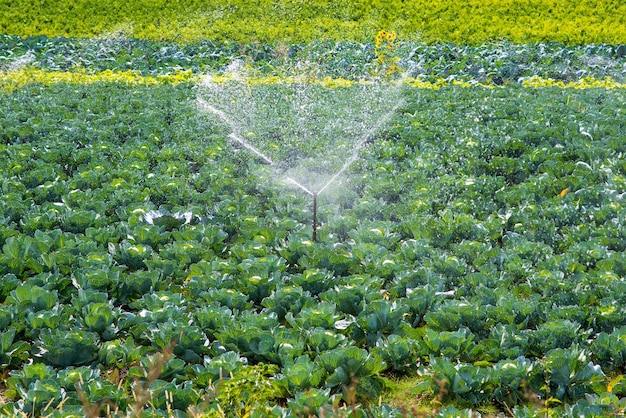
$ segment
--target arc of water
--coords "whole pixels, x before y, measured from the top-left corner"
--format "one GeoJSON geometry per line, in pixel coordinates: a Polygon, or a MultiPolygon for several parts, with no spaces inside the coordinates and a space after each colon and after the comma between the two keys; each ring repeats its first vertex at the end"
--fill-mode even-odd
{"type": "Polygon", "coordinates": [[[297,181],[291,177],[287,177],[286,180],[288,182],[298,187],[308,194],[312,196],[315,196],[316,194],[308,189],[308,188],[297,181]]]}
{"type": "MultiPolygon", "coordinates": [[[[393,115],[402,103],[399,99],[391,110],[378,119],[377,123],[369,129],[366,133],[356,144],[353,152],[338,171],[315,193],[291,177],[287,177],[286,181],[296,186],[311,196],[316,196],[321,194],[337,180],[358,158],[360,152],[363,147],[372,137],[393,115]]],[[[235,125],[225,113],[201,98],[198,98],[198,103],[204,108],[215,114],[234,130],[229,134],[229,138],[236,142],[256,155],[270,165],[276,167],[276,163],[273,160],[240,136],[235,133],[235,125]]],[[[402,85],[405,77],[404,75],[397,85],[402,85]]]]}
{"type": "Polygon", "coordinates": [[[392,116],[402,103],[402,101],[398,101],[391,110],[382,116],[373,127],[369,129],[365,135],[358,141],[351,156],[346,161],[343,165],[317,193],[319,195],[326,189],[335,182],[337,178],[343,174],[358,158],[360,151],[363,147],[372,137],[392,116]]]}
{"type": "Polygon", "coordinates": [[[256,148],[242,138],[237,135],[233,132],[229,134],[229,138],[240,144],[240,145],[249,150],[256,155],[262,159],[270,165],[275,166],[275,162],[256,148]]]}
{"type": "Polygon", "coordinates": [[[201,98],[197,97],[197,101],[200,105],[202,107],[206,109],[220,117],[223,121],[231,127],[231,130],[234,126],[234,123],[228,117],[225,113],[212,105],[201,98]]]}
{"type": "MultiPolygon", "coordinates": [[[[233,131],[228,136],[228,137],[250,151],[271,166],[276,167],[277,165],[273,160],[240,136],[235,133],[234,124],[224,112],[199,97],[197,102],[204,108],[219,116],[224,122],[230,126],[233,131]]],[[[306,187],[291,177],[288,177],[284,180],[298,187],[308,194],[314,196],[315,194],[306,187]]]]}

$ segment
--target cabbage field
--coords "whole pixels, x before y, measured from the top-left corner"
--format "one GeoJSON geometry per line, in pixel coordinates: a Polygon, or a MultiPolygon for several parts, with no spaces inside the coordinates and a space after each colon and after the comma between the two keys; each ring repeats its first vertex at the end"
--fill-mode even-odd
{"type": "MultiPolygon", "coordinates": [[[[521,5],[483,31],[430,25],[399,1],[396,9],[365,1],[326,15],[323,2],[301,3],[295,12],[303,26],[302,38],[277,23],[296,2],[249,23],[242,2],[215,3],[209,14],[197,14],[204,2],[190,1],[183,11],[157,2],[167,20],[157,25],[144,1],[123,2],[105,12],[100,33],[90,33],[85,4],[27,15],[0,0],[0,10],[11,10],[0,21],[0,406],[0,416],[263,417],[521,417],[618,416],[626,409],[626,39],[621,2],[605,2],[591,14],[580,13],[579,27],[563,23],[560,39],[551,28],[573,16],[554,1],[550,23],[528,33],[505,22],[539,22],[548,12],[539,6],[531,13],[521,5]],[[322,36],[326,20],[345,22],[322,36]],[[235,38],[226,29],[231,18],[241,30],[235,38]],[[135,24],[124,19],[126,7],[137,14],[135,24]],[[215,20],[214,36],[199,23],[215,20]],[[597,23],[610,14],[612,25],[597,23]]],[[[433,17],[455,6],[443,0],[424,8],[433,17]]],[[[508,3],[494,0],[495,11],[508,3]]]]}

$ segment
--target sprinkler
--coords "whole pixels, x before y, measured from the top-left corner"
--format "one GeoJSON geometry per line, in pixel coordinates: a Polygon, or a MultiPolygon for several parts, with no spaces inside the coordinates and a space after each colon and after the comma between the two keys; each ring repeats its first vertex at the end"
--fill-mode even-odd
{"type": "MultiPolygon", "coordinates": [[[[334,133],[340,133],[351,147],[341,167],[329,174],[331,178],[320,187],[307,185],[290,176],[269,156],[238,133],[258,131],[264,133],[265,126],[248,118],[249,113],[262,115],[266,114],[265,108],[273,108],[272,97],[251,95],[248,84],[240,82],[246,89],[237,93],[243,97],[251,97],[246,100],[226,100],[232,98],[229,90],[223,90],[212,79],[208,79],[208,92],[215,96],[216,102],[222,104],[231,103],[244,103],[243,107],[235,106],[225,111],[201,97],[196,98],[199,106],[215,115],[231,128],[228,138],[233,142],[249,151],[279,173],[282,181],[293,185],[313,198],[312,241],[317,242],[318,221],[317,216],[317,198],[334,184],[360,156],[360,152],[372,139],[382,126],[388,122],[404,101],[395,94],[399,91],[407,74],[403,74],[402,78],[394,83],[390,89],[381,83],[382,90],[364,88],[365,84],[360,84],[356,94],[366,94],[355,104],[354,102],[339,111],[338,120],[343,122],[331,127],[334,133]],[[388,91],[394,93],[390,97],[380,93],[388,91]],[[373,121],[371,125],[363,122],[370,119],[373,121]]],[[[326,105],[329,101],[324,101],[314,96],[315,102],[305,101],[305,105],[294,108],[298,121],[307,120],[300,129],[287,126],[283,128],[284,132],[302,137],[313,137],[309,134],[304,136],[310,129],[309,120],[316,120],[319,110],[324,109],[319,115],[326,115],[326,105]],[[305,109],[314,113],[300,114],[305,109]]],[[[279,95],[281,103],[275,105],[279,106],[291,96],[279,95]]],[[[268,113],[267,117],[276,117],[268,113]]]]}

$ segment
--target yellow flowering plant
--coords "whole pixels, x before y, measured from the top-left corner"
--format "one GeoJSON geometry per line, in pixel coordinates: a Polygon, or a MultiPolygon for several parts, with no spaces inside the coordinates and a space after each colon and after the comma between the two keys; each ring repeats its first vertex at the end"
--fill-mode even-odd
{"type": "Polygon", "coordinates": [[[377,35],[375,42],[375,53],[377,57],[376,62],[375,74],[385,76],[389,76],[399,71],[399,67],[398,65],[400,60],[395,51],[398,41],[396,32],[394,31],[380,30],[377,35]]]}

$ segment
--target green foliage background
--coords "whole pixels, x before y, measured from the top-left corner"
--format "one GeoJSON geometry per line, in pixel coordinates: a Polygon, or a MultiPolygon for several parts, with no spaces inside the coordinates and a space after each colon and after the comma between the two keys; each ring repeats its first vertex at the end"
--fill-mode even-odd
{"type": "Polygon", "coordinates": [[[615,44],[626,42],[626,3],[620,0],[530,0],[522,1],[504,0],[434,1],[422,0],[362,1],[326,0],[291,0],[278,2],[267,0],[199,0],[181,1],[147,0],[130,1],[120,0],[97,1],[91,0],[0,0],[0,33],[28,36],[108,37],[116,35],[163,41],[192,42],[204,39],[245,43],[272,43],[277,42],[298,43],[321,39],[370,42],[381,27],[398,32],[401,40],[416,40],[429,43],[446,42],[477,44],[495,40],[507,40],[518,43],[552,41],[568,44],[603,43],[615,44]]]}

